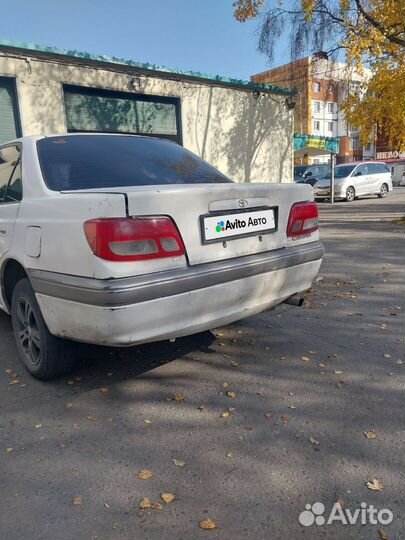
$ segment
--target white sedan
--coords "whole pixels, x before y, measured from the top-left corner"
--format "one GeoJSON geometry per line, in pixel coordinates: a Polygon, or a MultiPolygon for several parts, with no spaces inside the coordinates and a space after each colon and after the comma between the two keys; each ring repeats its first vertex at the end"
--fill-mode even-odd
{"type": "Polygon", "coordinates": [[[41,380],[50,379],[68,372],[73,367],[71,340],[111,346],[126,346],[158,340],[172,339],[224,325],[273,307],[285,301],[297,304],[316,276],[322,260],[323,248],[319,240],[317,208],[310,185],[276,184],[235,184],[197,156],[170,141],[147,137],[99,134],[64,135],[25,137],[0,147],[0,308],[11,314],[19,356],[30,373],[41,380]]]}

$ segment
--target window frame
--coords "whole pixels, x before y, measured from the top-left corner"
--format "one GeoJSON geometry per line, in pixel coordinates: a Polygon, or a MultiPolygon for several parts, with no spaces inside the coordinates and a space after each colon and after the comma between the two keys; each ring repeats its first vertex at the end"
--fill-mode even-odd
{"type": "Polygon", "coordinates": [[[62,84],[62,95],[66,126],[67,133],[104,133],[111,134],[134,135],[153,137],[174,141],[183,147],[182,117],[181,116],[181,101],[180,97],[172,96],[165,96],[145,94],[139,92],[135,93],[96,87],[91,87],[69,84],[62,84]],[[67,125],[67,119],[65,95],[66,91],[83,95],[94,96],[116,99],[128,99],[132,101],[140,101],[154,103],[164,103],[174,105],[177,131],[177,135],[172,136],[163,134],[137,132],[131,131],[111,131],[89,130],[83,130],[69,129],[67,125]]]}
{"type": "Polygon", "coordinates": [[[320,132],[321,131],[320,127],[321,129],[321,124],[320,120],[313,120],[313,126],[314,132],[316,131],[320,132]],[[318,129],[316,126],[315,128],[316,124],[318,124],[318,129]]]}
{"type": "Polygon", "coordinates": [[[0,146],[0,150],[11,147],[18,147],[20,150],[20,155],[15,165],[12,169],[12,171],[8,179],[5,190],[4,197],[0,199],[0,209],[3,205],[16,204],[20,204],[23,199],[23,191],[22,168],[22,143],[7,143],[0,146]],[[21,173],[21,199],[17,201],[18,200],[11,200],[9,201],[5,200],[7,196],[7,192],[11,181],[17,168],[19,166],[21,173]]]}
{"type": "Polygon", "coordinates": [[[313,84],[313,89],[314,93],[320,93],[321,89],[321,83],[318,81],[314,81],[313,84]]]}
{"type": "MultiPolygon", "coordinates": [[[[15,98],[13,106],[13,112],[15,124],[16,131],[16,135],[15,139],[22,137],[22,130],[20,109],[19,102],[19,94],[17,86],[17,78],[12,76],[0,74],[0,80],[6,81],[10,83],[10,88],[11,88],[15,98]]],[[[9,141],[0,142],[0,147],[9,145],[9,141]]]]}

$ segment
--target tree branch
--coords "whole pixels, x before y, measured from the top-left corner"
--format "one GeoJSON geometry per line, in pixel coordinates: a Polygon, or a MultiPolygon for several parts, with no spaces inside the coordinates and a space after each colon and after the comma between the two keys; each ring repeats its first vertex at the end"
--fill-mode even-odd
{"type": "Polygon", "coordinates": [[[389,41],[400,46],[405,47],[405,39],[402,39],[395,36],[398,34],[392,34],[388,33],[384,26],[380,23],[368,13],[365,11],[364,7],[359,0],[355,0],[356,5],[359,11],[369,23],[375,28],[380,31],[383,36],[389,41]]]}

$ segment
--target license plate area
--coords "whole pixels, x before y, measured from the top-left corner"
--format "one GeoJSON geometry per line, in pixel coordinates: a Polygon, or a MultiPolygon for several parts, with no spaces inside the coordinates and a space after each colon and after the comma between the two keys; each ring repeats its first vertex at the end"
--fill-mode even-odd
{"type": "Polygon", "coordinates": [[[222,242],[228,239],[233,239],[270,233],[277,231],[278,219],[278,207],[261,207],[247,210],[234,210],[227,212],[222,211],[218,212],[212,212],[208,214],[200,216],[200,222],[202,242],[206,244],[218,242],[222,242]]]}

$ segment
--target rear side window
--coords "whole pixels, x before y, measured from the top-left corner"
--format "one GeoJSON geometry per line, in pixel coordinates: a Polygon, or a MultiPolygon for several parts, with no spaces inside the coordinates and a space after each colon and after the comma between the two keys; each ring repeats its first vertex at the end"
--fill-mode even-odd
{"type": "Polygon", "coordinates": [[[0,204],[12,202],[19,202],[22,198],[22,191],[21,172],[20,147],[17,145],[12,145],[0,148],[0,204]]]}
{"type": "Polygon", "coordinates": [[[56,191],[150,185],[216,183],[227,183],[232,182],[213,167],[182,147],[172,142],[154,138],[131,136],[97,135],[75,135],[43,138],[37,142],[38,154],[44,180],[49,189],[56,191]]]}

